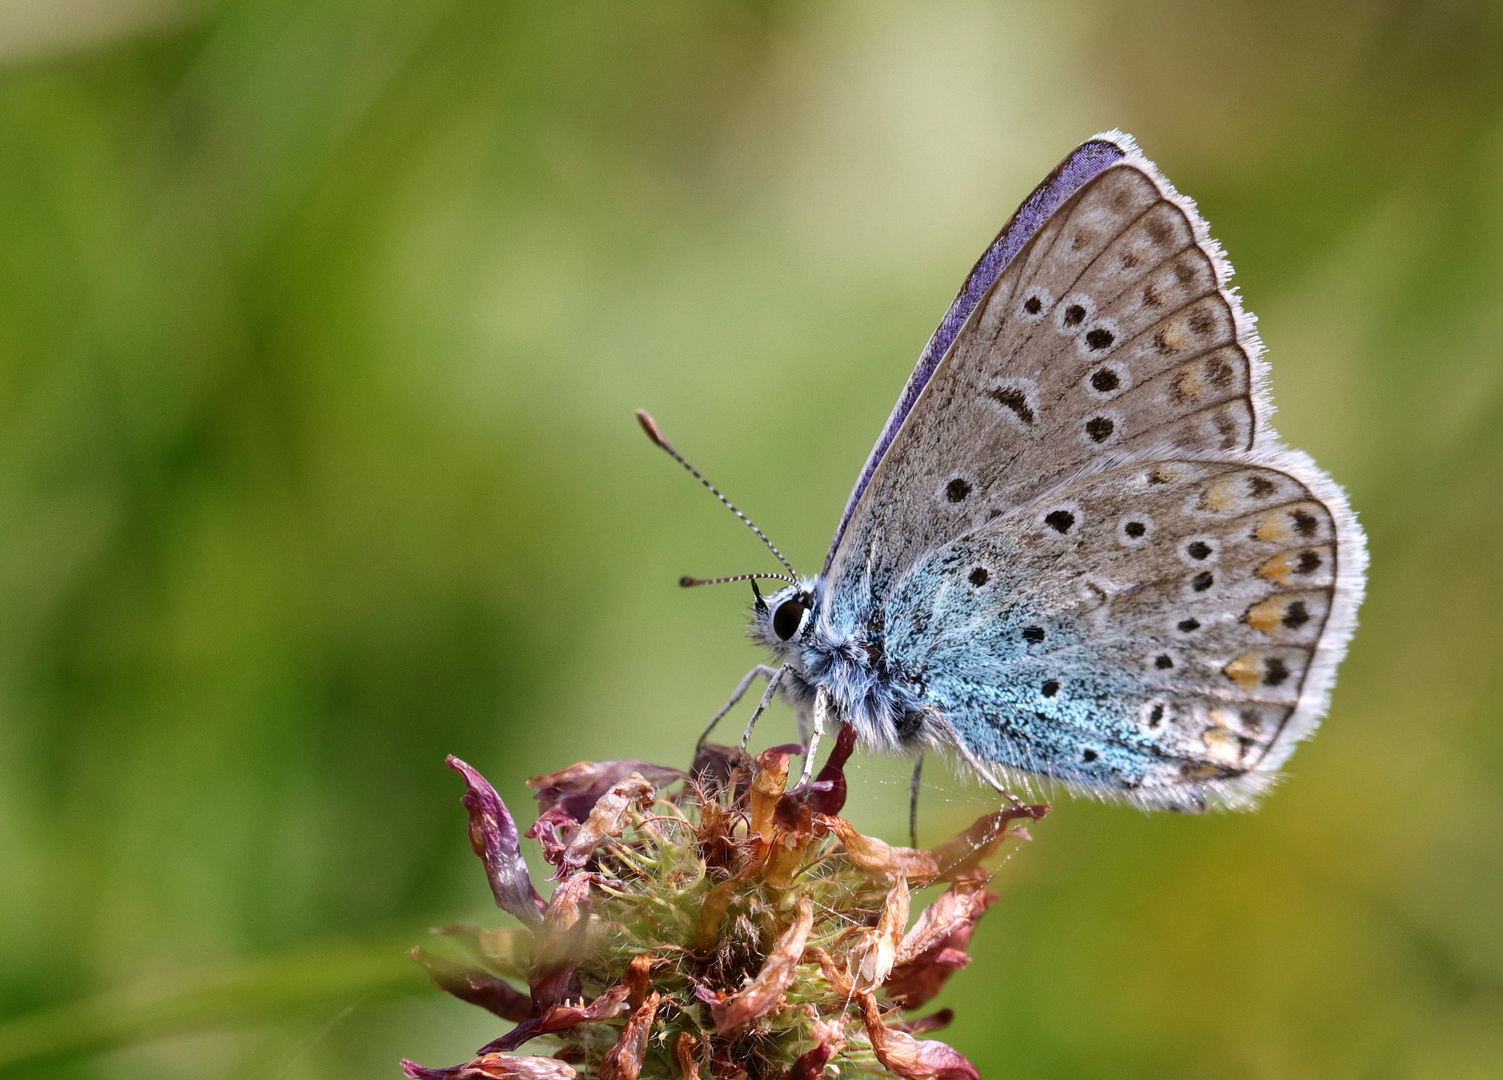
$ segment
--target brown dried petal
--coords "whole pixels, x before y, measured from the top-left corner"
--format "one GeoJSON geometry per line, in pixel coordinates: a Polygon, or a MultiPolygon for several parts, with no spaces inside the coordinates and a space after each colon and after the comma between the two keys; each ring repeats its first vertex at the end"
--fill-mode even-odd
{"type": "Polygon", "coordinates": [[[619,1040],[602,1061],[599,1072],[600,1080],[639,1080],[648,1045],[648,1041],[662,996],[654,990],[631,1015],[619,1040]]]}
{"type": "Polygon", "coordinates": [[[519,835],[514,821],[501,798],[479,772],[451,754],[445,762],[465,777],[468,788],[461,801],[469,812],[469,833],[472,848],[483,861],[496,903],[531,927],[539,926],[543,901],[533,886],[519,848],[519,835]]]}
{"type": "Polygon", "coordinates": [[[493,1053],[483,1055],[465,1064],[445,1069],[429,1069],[404,1059],[401,1064],[406,1076],[415,1080],[574,1080],[578,1073],[567,1063],[552,1057],[506,1055],[493,1053]]]}
{"type": "Polygon", "coordinates": [[[859,933],[864,941],[853,945],[853,955],[860,957],[853,982],[864,990],[875,990],[885,982],[892,969],[896,953],[903,938],[910,911],[910,895],[906,879],[900,878],[889,890],[876,928],[859,933]]]}
{"type": "Polygon", "coordinates": [[[794,743],[766,749],[758,757],[750,793],[750,816],[749,833],[766,841],[772,838],[777,805],[785,790],[789,769],[789,758],[804,748],[794,743]]]}
{"type": "Polygon", "coordinates": [[[588,911],[594,874],[579,873],[558,885],[548,904],[529,978],[532,997],[540,1008],[576,998],[580,992],[574,971],[585,950],[589,931],[588,911]]]}
{"type": "Polygon", "coordinates": [[[619,837],[624,827],[627,814],[634,806],[645,809],[655,797],[656,787],[639,773],[632,772],[612,786],[595,804],[584,824],[578,828],[559,857],[558,865],[560,873],[579,869],[587,863],[600,843],[619,837]]]}
{"type": "Polygon", "coordinates": [[[628,989],[628,1000],[633,1010],[641,1006],[646,997],[652,967],[658,962],[658,958],[648,955],[638,955],[630,963],[623,984],[628,989]]]}
{"type": "Polygon", "coordinates": [[[836,1054],[842,1053],[846,1045],[846,1032],[848,1017],[843,1010],[828,1019],[821,1018],[813,1004],[806,1004],[805,1009],[810,1018],[810,1034],[818,1043],[832,1045],[836,1054]]]}
{"type": "Polygon", "coordinates": [[[826,980],[830,985],[835,997],[849,999],[854,991],[851,981],[824,949],[810,946],[806,950],[806,956],[819,964],[826,980]]]}
{"type": "Polygon", "coordinates": [[[577,822],[586,821],[598,800],[624,777],[635,771],[658,788],[686,778],[687,774],[677,769],[637,760],[617,760],[602,762],[580,762],[565,769],[533,777],[526,782],[528,786],[537,790],[536,798],[543,812],[559,806],[577,822]]]}
{"type": "Polygon", "coordinates": [[[938,994],[951,974],[969,964],[970,957],[963,949],[944,947],[926,953],[920,961],[895,967],[884,985],[884,991],[887,997],[901,1008],[912,1009],[920,1007],[938,994]]]}
{"type": "Polygon", "coordinates": [[[561,866],[563,856],[580,825],[565,808],[556,806],[543,812],[525,833],[526,837],[538,840],[545,860],[559,869],[555,877],[563,876],[567,871],[561,866]]]}
{"type": "Polygon", "coordinates": [[[964,930],[968,941],[970,931],[982,915],[997,899],[997,894],[986,890],[984,882],[972,879],[957,882],[923,911],[914,925],[904,936],[896,952],[895,964],[904,964],[913,961],[929,950],[940,944],[956,945],[953,936],[964,930]]]}
{"type": "Polygon", "coordinates": [[[827,817],[820,819],[841,841],[851,862],[866,873],[887,882],[900,878],[922,883],[933,879],[939,874],[939,867],[930,852],[892,846],[879,839],[862,835],[850,823],[839,817],[827,817]]]}
{"type": "Polygon", "coordinates": [[[802,962],[806,943],[813,923],[813,907],[808,897],[799,897],[797,917],[793,925],[781,935],[759,972],[747,985],[724,1001],[711,1003],[710,1009],[718,1031],[722,1034],[760,1018],[776,1008],[784,992],[794,981],[797,965],[802,962]]]}
{"type": "Polygon", "coordinates": [[[992,854],[1004,839],[1008,838],[1010,822],[1020,818],[1040,820],[1051,808],[1047,805],[1009,807],[981,817],[965,830],[931,849],[929,853],[938,867],[937,879],[952,880],[973,869],[992,854]]]}
{"type": "Polygon", "coordinates": [[[533,1003],[530,995],[514,988],[503,979],[482,970],[415,948],[410,953],[414,960],[424,968],[438,988],[460,999],[488,1010],[503,1019],[517,1023],[522,1022],[532,1015],[533,1003]]]}
{"type": "Polygon", "coordinates": [[[680,1032],[677,1036],[674,1047],[675,1056],[678,1062],[683,1080],[700,1080],[698,1053],[699,1043],[697,1039],[687,1032],[680,1032]]]}
{"type": "Polygon", "coordinates": [[[889,1070],[908,1080],[981,1080],[980,1074],[966,1058],[947,1044],[934,1040],[918,1040],[904,1032],[886,1027],[876,1001],[870,994],[858,992],[857,996],[868,1036],[878,1060],[889,1070]]]}

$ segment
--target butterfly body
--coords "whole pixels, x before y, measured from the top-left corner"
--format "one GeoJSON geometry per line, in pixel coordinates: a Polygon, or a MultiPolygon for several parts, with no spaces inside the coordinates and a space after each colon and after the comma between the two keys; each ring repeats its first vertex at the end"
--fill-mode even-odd
{"type": "Polygon", "coordinates": [[[758,601],[750,632],[784,663],[781,690],[806,717],[820,700],[871,749],[902,752],[943,749],[1013,786],[1037,778],[1154,807],[1246,805],[1271,785],[1296,744],[1318,724],[1360,601],[1366,560],[1363,537],[1340,489],[1307,458],[1278,444],[1270,428],[1261,342],[1228,284],[1230,269],[1199,216],[1125,136],[1113,132],[1084,143],[1033,193],[976,266],[923,355],[853,489],[822,572],[758,601]]]}

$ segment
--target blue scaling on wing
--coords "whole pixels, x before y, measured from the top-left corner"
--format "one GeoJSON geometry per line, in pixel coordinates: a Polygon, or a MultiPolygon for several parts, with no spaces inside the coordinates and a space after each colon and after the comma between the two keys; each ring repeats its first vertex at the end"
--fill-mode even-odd
{"type": "Polygon", "coordinates": [[[1337,543],[1350,537],[1346,520],[1313,494],[1319,478],[1295,479],[1306,464],[1291,455],[1279,469],[1229,459],[1134,462],[1078,478],[963,535],[920,561],[897,584],[887,608],[886,661],[920,689],[921,705],[946,721],[971,755],[1006,770],[1036,774],[1152,806],[1198,807],[1209,801],[1241,804],[1265,788],[1307,727],[1298,710],[1308,707],[1307,681],[1328,677],[1335,649],[1325,631],[1360,565],[1339,565],[1337,543]]]}
{"type": "Polygon", "coordinates": [[[871,477],[929,379],[979,302],[1022,248],[1059,207],[1090,180],[1127,155],[1123,147],[1104,137],[1082,143],[1041,182],[1013,215],[975,265],[927,345],[862,470],[845,507],[828,552],[823,571],[827,573],[851,517],[871,477]]]}
{"type": "Polygon", "coordinates": [[[1075,575],[1041,574],[1038,562],[1019,549],[1016,534],[992,533],[963,537],[914,569],[897,588],[891,610],[900,613],[888,627],[888,659],[923,685],[923,702],[946,716],[973,755],[1002,769],[1064,780],[1079,788],[1129,793],[1152,781],[1165,764],[1166,752],[1140,718],[1155,690],[1118,669],[1094,647],[1100,632],[1083,606],[1075,575]]]}

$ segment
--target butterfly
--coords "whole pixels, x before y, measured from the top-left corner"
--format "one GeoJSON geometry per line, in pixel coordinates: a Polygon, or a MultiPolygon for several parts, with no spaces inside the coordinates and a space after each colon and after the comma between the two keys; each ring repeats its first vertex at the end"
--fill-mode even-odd
{"type": "Polygon", "coordinates": [[[792,702],[815,741],[836,722],[849,724],[864,748],[899,753],[948,752],[1006,794],[1042,782],[1152,808],[1248,807],[1274,783],[1296,746],[1319,726],[1366,582],[1366,541],[1341,488],[1306,455],[1281,445],[1271,427],[1267,369],[1254,320],[1228,285],[1232,269],[1196,210],[1123,133],[1113,131],[1080,144],[1028,197],[976,264],[930,340],[856,481],[819,575],[802,578],[765,535],[676,452],[646,413],[638,414],[646,430],[760,535],[789,571],[711,580],[751,580],[755,596],[750,633],[777,661],[748,673],[714,725],[761,675],[770,681],[752,721],[778,692],[792,702]],[[779,578],[786,585],[763,598],[757,578],[779,578]]]}

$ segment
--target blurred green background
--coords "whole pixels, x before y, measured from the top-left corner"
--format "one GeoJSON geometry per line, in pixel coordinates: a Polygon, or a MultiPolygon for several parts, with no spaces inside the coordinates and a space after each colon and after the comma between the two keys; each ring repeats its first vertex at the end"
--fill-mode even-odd
{"type": "MultiPolygon", "coordinates": [[[[1372,539],[1372,589],[1326,726],[1261,813],[1184,818],[1067,801],[1002,872],[1005,892],[944,999],[960,1016],[946,1037],[995,1078],[1478,1078],[1503,1076],[1503,7],[1475,2],[977,3],[403,0],[4,0],[0,19],[0,1075],[85,1080],[396,1078],[398,1056],[453,1064],[500,1030],[498,1021],[433,991],[402,953],[432,924],[465,919],[498,925],[443,755],[467,757],[523,812],[523,778],[588,756],[683,761],[701,722],[756,657],[741,635],[748,597],[738,589],[678,591],[676,575],[772,568],[756,542],[641,437],[630,411],[641,405],[808,570],[817,566],[853,477],[922,345],[975,257],[1024,195],[1078,140],[1125,127],[1209,216],[1270,347],[1281,432],[1345,482],[1372,539]]],[[[853,817],[898,838],[906,814],[904,766],[868,760],[856,772],[853,817]]],[[[937,775],[924,794],[924,833],[933,841],[988,802],[973,786],[937,775]]],[[[792,732],[784,709],[763,737],[792,732]]]]}

